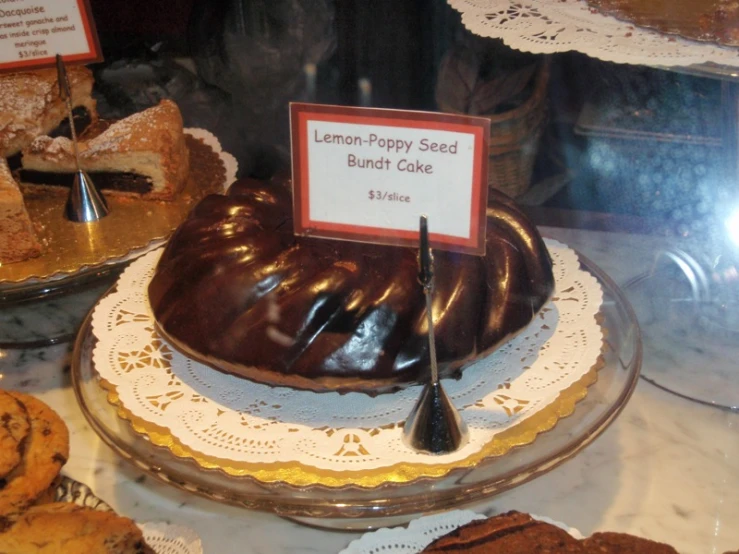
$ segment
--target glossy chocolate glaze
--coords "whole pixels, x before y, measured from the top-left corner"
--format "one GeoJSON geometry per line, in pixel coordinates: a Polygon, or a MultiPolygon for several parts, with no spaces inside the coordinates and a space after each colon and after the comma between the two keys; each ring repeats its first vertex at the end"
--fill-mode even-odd
{"type": "MultiPolygon", "coordinates": [[[[189,355],[222,370],[273,384],[320,390],[384,392],[417,382],[428,374],[428,360],[424,296],[417,280],[416,249],[384,246],[293,236],[290,182],[242,180],[232,185],[227,196],[213,194],[200,202],[168,243],[149,287],[149,298],[160,330],[189,355]]],[[[536,229],[506,196],[491,191],[493,203],[488,212],[486,256],[480,257],[435,250],[434,316],[441,375],[448,374],[500,345],[527,325],[552,294],[554,285],[550,257],[536,229]]]]}

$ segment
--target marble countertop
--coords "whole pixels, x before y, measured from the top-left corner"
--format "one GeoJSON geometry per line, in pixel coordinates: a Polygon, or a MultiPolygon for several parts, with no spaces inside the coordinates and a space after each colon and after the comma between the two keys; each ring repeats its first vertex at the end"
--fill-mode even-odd
{"type": "MultiPolygon", "coordinates": [[[[600,530],[628,532],[670,543],[683,553],[721,553],[739,548],[739,503],[735,500],[739,485],[739,414],[686,400],[640,380],[632,399],[612,426],[580,454],[543,476],[471,508],[486,513],[515,509],[547,516],[577,528],[585,534],[600,530]]],[[[166,521],[191,527],[201,536],[205,553],[338,552],[361,534],[325,531],[306,527],[276,516],[219,504],[172,488],[140,473],[105,446],[87,423],[76,402],[69,378],[70,345],[62,344],[44,348],[0,351],[0,386],[36,395],[55,409],[66,421],[71,431],[71,456],[63,473],[86,484],[119,512],[140,521],[166,521]]],[[[656,251],[670,245],[662,238],[602,232],[547,228],[543,232],[579,250],[604,269],[620,285],[651,267],[656,251]]],[[[12,316],[0,314],[0,333],[12,328],[14,338],[25,329],[33,336],[37,328],[33,318],[48,320],[42,305],[18,308],[12,316]],[[25,318],[16,317],[19,309],[25,318]]],[[[676,371],[698,373],[706,368],[682,363],[678,356],[676,371]]],[[[84,309],[83,299],[75,309],[84,309]]]]}

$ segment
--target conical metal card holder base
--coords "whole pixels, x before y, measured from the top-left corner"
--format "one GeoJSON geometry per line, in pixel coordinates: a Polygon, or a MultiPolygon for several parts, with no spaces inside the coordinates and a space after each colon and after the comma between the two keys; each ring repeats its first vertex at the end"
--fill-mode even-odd
{"type": "Polygon", "coordinates": [[[405,423],[403,435],[404,443],[413,449],[433,454],[443,454],[455,451],[462,447],[468,440],[468,430],[459,413],[452,403],[439,383],[430,383],[425,386],[417,403],[405,423]]]}
{"type": "Polygon", "coordinates": [[[75,174],[73,184],[70,191],[65,210],[66,217],[71,221],[76,222],[94,222],[104,217],[109,213],[109,209],[106,200],[99,192],[85,171],[79,170],[75,174]]]}
{"type": "Polygon", "coordinates": [[[403,433],[403,443],[416,450],[432,454],[443,454],[455,451],[465,444],[469,437],[467,428],[460,415],[444,391],[440,383],[435,344],[432,295],[433,285],[433,258],[429,241],[427,216],[420,215],[419,283],[423,286],[426,303],[426,315],[428,328],[429,356],[431,374],[429,382],[425,386],[417,403],[405,423],[403,433]]]}
{"type": "Polygon", "coordinates": [[[88,174],[81,169],[78,141],[75,128],[71,95],[71,90],[67,73],[62,57],[58,54],[56,55],[57,75],[60,97],[65,101],[67,109],[67,116],[69,123],[74,156],[77,168],[65,208],[65,215],[71,222],[94,222],[106,216],[109,212],[107,202],[94,185],[88,174]]]}

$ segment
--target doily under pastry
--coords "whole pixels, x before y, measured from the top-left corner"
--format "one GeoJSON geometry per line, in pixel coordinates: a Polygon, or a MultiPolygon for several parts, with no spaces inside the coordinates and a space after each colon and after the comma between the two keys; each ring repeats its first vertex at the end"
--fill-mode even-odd
{"type": "Polygon", "coordinates": [[[318,393],[266,386],[215,371],[183,356],[157,334],[145,292],[161,251],[152,252],[130,266],[119,280],[116,291],[101,300],[91,319],[97,343],[93,352],[93,364],[120,416],[131,421],[135,430],[178,456],[192,457],[202,468],[215,468],[235,476],[250,476],[262,482],[281,482],[296,486],[318,485],[375,487],[388,483],[402,483],[425,477],[440,477],[457,468],[472,467],[487,457],[505,454],[510,448],[532,442],[538,433],[552,428],[560,418],[569,415],[595,379],[604,336],[596,318],[603,298],[599,283],[591,274],[581,269],[576,253],[557,241],[546,241],[553,258],[557,293],[527,329],[493,354],[467,368],[459,380],[445,380],[445,388],[470,428],[470,443],[455,453],[433,457],[411,451],[402,444],[402,425],[420,393],[420,386],[373,398],[363,394],[318,393]]]}
{"type": "Polygon", "coordinates": [[[145,522],[139,525],[139,526],[148,545],[158,554],[203,554],[201,539],[191,528],[164,522],[145,522]]]}
{"type": "Polygon", "coordinates": [[[717,46],[712,44],[686,40],[634,25],[603,14],[590,7],[585,0],[448,0],[450,5],[461,13],[463,25],[473,33],[485,37],[502,39],[511,48],[538,54],[547,54],[576,51],[604,61],[653,66],[682,67],[698,64],[711,63],[739,67],[739,49],[717,46]]]}

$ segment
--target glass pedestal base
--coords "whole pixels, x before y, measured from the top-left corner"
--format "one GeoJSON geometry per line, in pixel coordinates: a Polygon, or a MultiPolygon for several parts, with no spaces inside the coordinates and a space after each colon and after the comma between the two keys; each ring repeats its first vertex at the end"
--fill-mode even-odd
{"type": "Polygon", "coordinates": [[[739,284],[729,267],[726,271],[706,266],[706,262],[681,250],[671,250],[658,253],[651,271],[637,277],[624,285],[624,292],[635,310],[644,340],[644,378],[656,385],[680,396],[713,406],[739,411],[739,284]]]}

